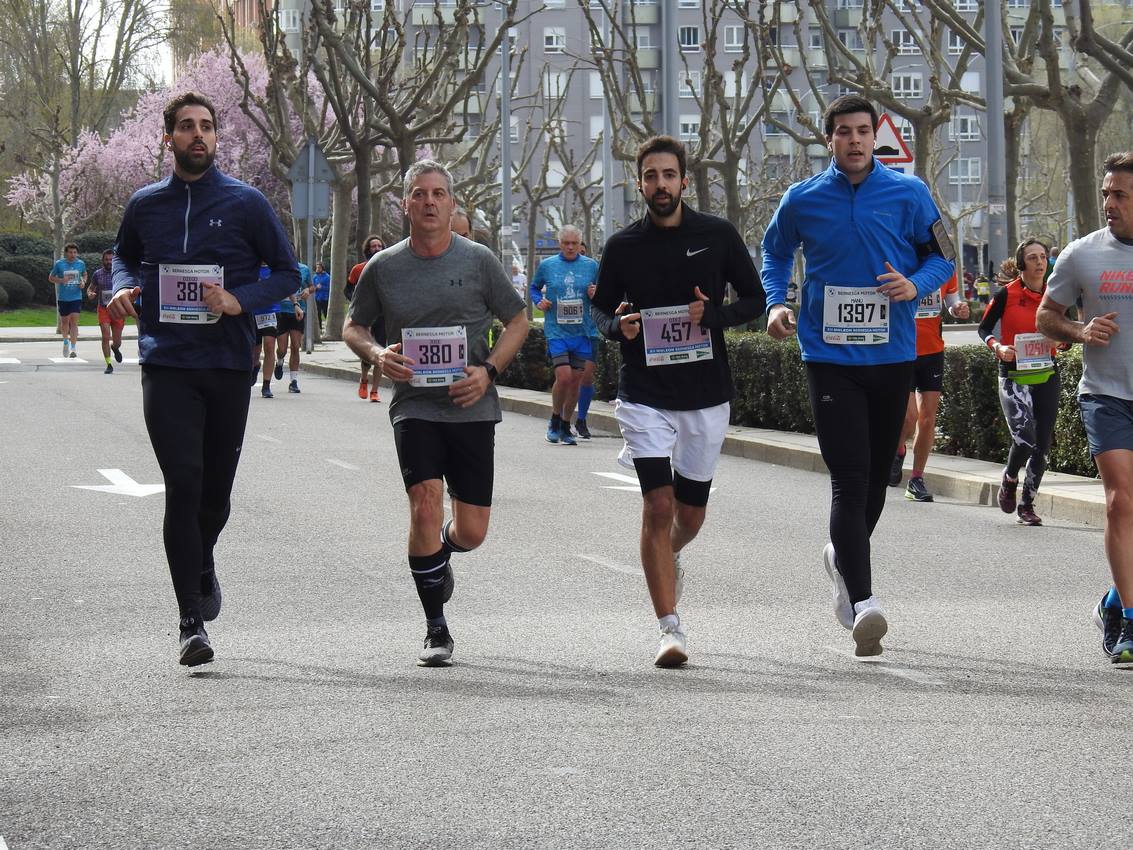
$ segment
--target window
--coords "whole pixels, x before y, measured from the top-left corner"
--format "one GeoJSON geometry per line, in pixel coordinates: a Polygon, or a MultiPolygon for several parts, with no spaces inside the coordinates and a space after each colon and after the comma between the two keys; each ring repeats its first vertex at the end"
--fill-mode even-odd
{"type": "Polygon", "coordinates": [[[301,24],[300,9],[282,9],[278,11],[280,29],[284,32],[299,32],[301,24]]]}
{"type": "Polygon", "coordinates": [[[565,72],[547,69],[544,79],[544,96],[549,99],[560,99],[566,93],[567,79],[567,75],[565,72]]]}
{"type": "Polygon", "coordinates": [[[787,112],[771,112],[768,117],[774,120],[767,120],[763,122],[763,133],[765,137],[773,137],[786,135],[785,130],[774,122],[784,125],[789,124],[789,117],[787,112]]]}
{"type": "Polygon", "coordinates": [[[778,46],[780,43],[779,28],[775,26],[769,26],[767,29],[767,40],[770,45],[778,46]]]}
{"type": "Polygon", "coordinates": [[[915,143],[915,134],[914,127],[903,119],[897,118],[895,124],[901,137],[907,146],[911,149],[915,143]]]}
{"type": "Polygon", "coordinates": [[[679,133],[681,141],[696,141],[699,136],[701,115],[697,114],[683,114],[679,116],[679,133]]]}
{"type": "Polygon", "coordinates": [[[683,69],[678,72],[679,76],[679,97],[684,98],[692,98],[701,95],[701,70],[685,70],[683,69]]]}
{"type": "Polygon", "coordinates": [[[597,71],[589,71],[589,97],[592,99],[601,99],[605,96],[601,73],[597,71]]]}
{"type": "Polygon", "coordinates": [[[921,52],[912,33],[904,29],[896,29],[891,32],[891,40],[896,50],[898,55],[917,55],[921,52]]]}
{"type": "Polygon", "coordinates": [[[510,131],[509,136],[512,144],[518,144],[520,140],[519,133],[519,119],[514,116],[510,118],[510,131]]]}
{"type": "Polygon", "coordinates": [[[678,32],[678,41],[682,52],[699,52],[700,48],[699,26],[680,26],[678,32]]]}
{"type": "Polygon", "coordinates": [[[863,0],[838,0],[837,8],[842,9],[846,9],[863,8],[863,0]]]}
{"type": "Polygon", "coordinates": [[[968,157],[955,159],[948,166],[948,180],[951,185],[970,184],[982,184],[982,160],[978,157],[968,157]]]}
{"type": "Polygon", "coordinates": [[[700,0],[678,0],[678,7],[686,9],[695,9],[700,8],[700,0]]]}
{"type": "Polygon", "coordinates": [[[636,49],[648,49],[653,47],[651,31],[647,26],[634,27],[634,40],[636,49]]]}
{"type": "Polygon", "coordinates": [[[952,118],[950,124],[949,135],[951,140],[965,142],[978,141],[981,135],[978,120],[975,116],[963,115],[957,115],[952,118]]]}
{"type": "MultiPolygon", "coordinates": [[[[548,166],[546,176],[546,186],[549,188],[558,188],[564,185],[567,174],[562,162],[555,158],[548,160],[548,166]]],[[[549,220],[553,218],[557,219],[561,221],[561,213],[557,214],[553,207],[545,211],[549,220]]]]}
{"type": "Polygon", "coordinates": [[[962,75],[960,84],[961,90],[967,93],[979,95],[981,92],[981,79],[979,71],[969,71],[962,75]]]}
{"type": "Polygon", "coordinates": [[[951,55],[958,55],[962,53],[964,46],[964,41],[961,36],[957,33],[950,31],[948,35],[948,53],[951,55]]]}
{"type": "Polygon", "coordinates": [[[741,72],[737,79],[737,72],[733,69],[729,69],[724,72],[723,76],[725,97],[731,99],[737,96],[742,97],[746,95],[747,89],[747,81],[746,76],[741,72]]]}
{"type": "Polygon", "coordinates": [[[954,7],[957,12],[966,12],[973,13],[979,11],[978,6],[979,0],[955,0],[954,7]]]}
{"type": "Polygon", "coordinates": [[[724,48],[725,52],[742,52],[744,44],[744,27],[741,25],[726,25],[724,28],[724,48]]]}
{"type": "Polygon", "coordinates": [[[819,50],[823,48],[825,44],[823,31],[821,27],[811,26],[808,31],[808,48],[819,50]]]}
{"type": "Polygon", "coordinates": [[[591,141],[596,141],[602,133],[604,128],[604,116],[599,115],[589,117],[589,127],[590,135],[589,137],[591,141]]]}
{"type": "Polygon", "coordinates": [[[901,99],[919,99],[923,97],[923,79],[921,73],[907,73],[903,74],[893,74],[891,82],[891,86],[894,97],[901,99]]]}
{"type": "Polygon", "coordinates": [[[566,45],[566,32],[564,27],[545,27],[543,33],[544,53],[562,53],[566,45]]]}
{"type": "Polygon", "coordinates": [[[860,31],[856,29],[838,29],[838,35],[839,41],[849,50],[855,52],[864,52],[864,43],[860,31]]]}
{"type": "Polygon", "coordinates": [[[1012,8],[1021,9],[1030,7],[1030,0],[1008,0],[1007,4],[1008,8],[1012,8]]]}
{"type": "Polygon", "coordinates": [[[545,7],[550,8],[565,8],[565,0],[544,0],[545,7]]]}

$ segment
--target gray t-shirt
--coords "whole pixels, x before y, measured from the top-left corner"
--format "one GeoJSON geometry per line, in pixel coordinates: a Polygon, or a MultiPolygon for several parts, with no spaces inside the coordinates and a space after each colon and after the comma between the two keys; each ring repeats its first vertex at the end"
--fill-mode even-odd
{"type": "Polygon", "coordinates": [[[1122,244],[1106,227],[1070,243],[1059,255],[1047,285],[1047,295],[1060,305],[1073,306],[1081,297],[1082,305],[1082,321],[1087,322],[1096,317],[1115,311],[1120,331],[1107,346],[1083,345],[1083,373],[1078,390],[1079,394],[1095,394],[1133,400],[1133,245],[1122,244]]]}
{"type": "MultiPolygon", "coordinates": [[[[348,313],[355,322],[368,327],[383,314],[388,344],[402,342],[402,329],[464,326],[468,345],[467,363],[471,366],[483,364],[490,352],[488,334],[494,317],[506,323],[526,307],[500,263],[489,249],[477,243],[454,235],[446,253],[427,259],[412,252],[407,238],[371,258],[361,275],[348,313]]],[[[501,411],[495,385],[491,385],[485,395],[472,407],[460,408],[451,401],[448,386],[416,387],[397,382],[389,412],[392,423],[414,418],[440,422],[501,421],[501,411]]]]}

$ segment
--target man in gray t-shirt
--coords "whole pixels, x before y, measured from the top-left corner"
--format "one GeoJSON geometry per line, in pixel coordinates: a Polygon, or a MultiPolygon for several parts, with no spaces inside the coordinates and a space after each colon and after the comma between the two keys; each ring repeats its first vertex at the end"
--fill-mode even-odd
{"type": "Polygon", "coordinates": [[[451,174],[431,159],[413,163],[405,176],[403,207],[410,224],[409,238],[370,258],[359,280],[342,336],[352,350],[395,383],[390,412],[399,463],[410,504],[409,564],[426,617],[427,631],[419,666],[449,666],[454,646],[442,609],[454,590],[450,554],[472,550],[484,542],[490,518],[494,465],[494,429],[501,416],[494,380],[516,355],[528,332],[525,307],[499,262],[488,249],[449,231],[453,204],[451,174]],[[368,329],[378,315],[384,315],[388,347],[378,346],[368,329]],[[505,323],[503,333],[489,351],[488,333],[494,317],[505,323]],[[453,518],[442,527],[444,482],[448,482],[453,518]]]}
{"type": "Polygon", "coordinates": [[[1079,403],[1091,453],[1102,478],[1107,506],[1104,542],[1114,585],[1094,608],[1093,617],[1103,634],[1103,649],[1114,663],[1133,663],[1133,151],[1108,156],[1101,188],[1107,226],[1071,243],[1060,254],[1037,314],[1037,329],[1053,340],[1083,343],[1083,373],[1079,388],[1079,403]],[[1080,299],[1084,322],[1075,322],[1064,316],[1066,309],[1080,299]]]}

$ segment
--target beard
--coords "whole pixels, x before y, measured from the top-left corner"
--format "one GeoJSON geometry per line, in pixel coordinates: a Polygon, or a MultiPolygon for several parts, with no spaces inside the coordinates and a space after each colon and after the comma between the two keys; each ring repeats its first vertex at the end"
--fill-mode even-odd
{"type": "Polygon", "coordinates": [[[188,150],[182,151],[174,147],[173,151],[176,163],[182,171],[191,174],[198,175],[203,173],[211,167],[215,159],[215,149],[202,155],[188,150]]]}
{"type": "Polygon", "coordinates": [[[679,188],[675,195],[662,195],[663,200],[658,201],[658,192],[651,196],[647,196],[645,200],[648,208],[654,215],[660,218],[664,218],[670,216],[679,208],[681,202],[682,192],[679,188]]]}

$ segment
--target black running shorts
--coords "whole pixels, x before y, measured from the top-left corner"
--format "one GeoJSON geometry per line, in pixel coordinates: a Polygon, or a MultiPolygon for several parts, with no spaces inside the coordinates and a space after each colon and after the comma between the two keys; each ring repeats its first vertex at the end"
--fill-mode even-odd
{"type": "Polygon", "coordinates": [[[393,425],[396,449],[405,489],[426,480],[441,479],[447,481],[449,494],[461,502],[489,508],[492,500],[494,467],[494,431],[496,423],[491,421],[457,422],[436,422],[420,419],[404,419],[393,425]]]}
{"type": "Polygon", "coordinates": [[[910,391],[925,392],[941,392],[943,387],[944,353],[940,352],[934,354],[920,355],[915,360],[910,391]]]}
{"type": "Polygon", "coordinates": [[[303,320],[298,319],[295,314],[285,313],[281,312],[277,314],[277,335],[283,335],[290,331],[295,331],[302,332],[304,328],[304,324],[303,320]]]}

